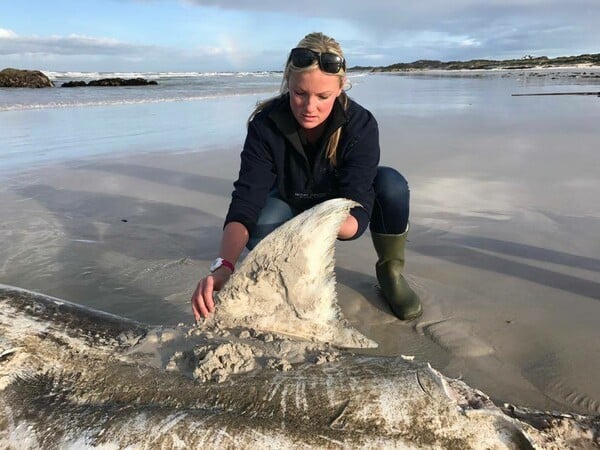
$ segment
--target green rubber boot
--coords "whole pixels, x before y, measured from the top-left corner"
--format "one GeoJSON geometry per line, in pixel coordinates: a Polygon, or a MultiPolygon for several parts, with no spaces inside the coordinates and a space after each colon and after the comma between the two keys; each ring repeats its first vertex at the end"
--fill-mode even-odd
{"type": "Polygon", "coordinates": [[[376,274],[383,295],[389,304],[394,314],[399,318],[403,320],[409,320],[419,317],[422,313],[422,308],[420,300],[416,293],[412,290],[402,275],[405,261],[404,256],[404,249],[408,230],[401,234],[382,234],[371,231],[371,236],[378,258],[376,265],[376,274]]]}

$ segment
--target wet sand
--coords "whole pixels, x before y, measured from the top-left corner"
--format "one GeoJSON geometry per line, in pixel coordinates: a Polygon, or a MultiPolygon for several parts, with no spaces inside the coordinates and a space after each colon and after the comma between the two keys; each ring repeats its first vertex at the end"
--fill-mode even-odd
{"type": "MultiPolygon", "coordinates": [[[[406,273],[423,300],[425,313],[418,321],[403,323],[393,317],[377,292],[374,271],[375,256],[368,234],[353,242],[338,243],[336,269],[339,299],[343,312],[358,329],[381,345],[372,353],[413,355],[452,377],[459,377],[498,400],[536,408],[600,414],[600,333],[597,320],[600,315],[600,218],[597,137],[594,115],[600,108],[596,99],[552,100],[558,103],[520,100],[485,116],[465,98],[464,111],[430,115],[425,120],[398,107],[388,108],[383,100],[374,108],[381,127],[382,163],[400,168],[411,184],[412,206],[406,273]],[[581,107],[590,113],[581,121],[581,107]]],[[[238,167],[239,144],[197,152],[159,152],[73,161],[4,175],[0,197],[0,281],[150,323],[173,324],[192,321],[188,297],[216,254],[223,220],[238,167]]]]}

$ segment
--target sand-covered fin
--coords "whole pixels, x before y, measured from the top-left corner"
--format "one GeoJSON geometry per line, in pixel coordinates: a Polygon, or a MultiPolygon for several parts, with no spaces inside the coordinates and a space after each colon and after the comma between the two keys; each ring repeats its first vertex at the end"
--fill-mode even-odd
{"type": "Polygon", "coordinates": [[[250,252],[224,288],[218,294],[218,305],[215,319],[224,326],[240,326],[289,335],[314,341],[328,342],[337,346],[349,348],[378,346],[351,326],[343,316],[337,302],[334,267],[334,249],[338,229],[356,203],[345,199],[334,199],[322,203],[290,220],[269,235],[250,252]]]}

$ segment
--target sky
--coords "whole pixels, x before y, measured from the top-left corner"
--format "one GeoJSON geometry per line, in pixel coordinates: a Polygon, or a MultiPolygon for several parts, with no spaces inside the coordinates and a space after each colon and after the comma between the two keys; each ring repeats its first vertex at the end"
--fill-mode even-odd
{"type": "Polygon", "coordinates": [[[423,59],[453,60],[522,58],[527,55],[552,57],[600,52],[600,0],[304,0],[295,2],[271,0],[40,0],[0,0],[0,69],[7,67],[60,71],[200,72],[281,70],[289,52],[307,32],[320,31],[336,39],[342,46],[349,66],[380,66],[423,59]]]}

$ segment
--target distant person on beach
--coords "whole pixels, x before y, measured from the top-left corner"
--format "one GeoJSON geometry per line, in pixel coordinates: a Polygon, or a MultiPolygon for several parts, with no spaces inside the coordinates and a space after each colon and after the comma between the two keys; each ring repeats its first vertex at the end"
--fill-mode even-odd
{"type": "Polygon", "coordinates": [[[346,62],[340,45],[333,39],[321,33],[310,33],[289,54],[284,71],[280,95],[258,104],[249,119],[247,136],[241,155],[241,165],[224,226],[219,256],[211,265],[210,274],[200,280],[191,300],[195,320],[208,317],[216,309],[212,293],[221,289],[230,277],[244,248],[252,249],[270,232],[299,213],[331,198],[348,198],[362,205],[352,209],[339,231],[338,240],[352,240],[361,236],[368,226],[377,255],[376,274],[382,293],[396,316],[404,320],[418,317],[422,310],[420,300],[401,274],[404,264],[404,250],[408,229],[409,207],[409,188],[403,176],[391,167],[378,167],[380,156],[378,124],[370,112],[348,97],[344,90],[346,82],[346,62]]]}

